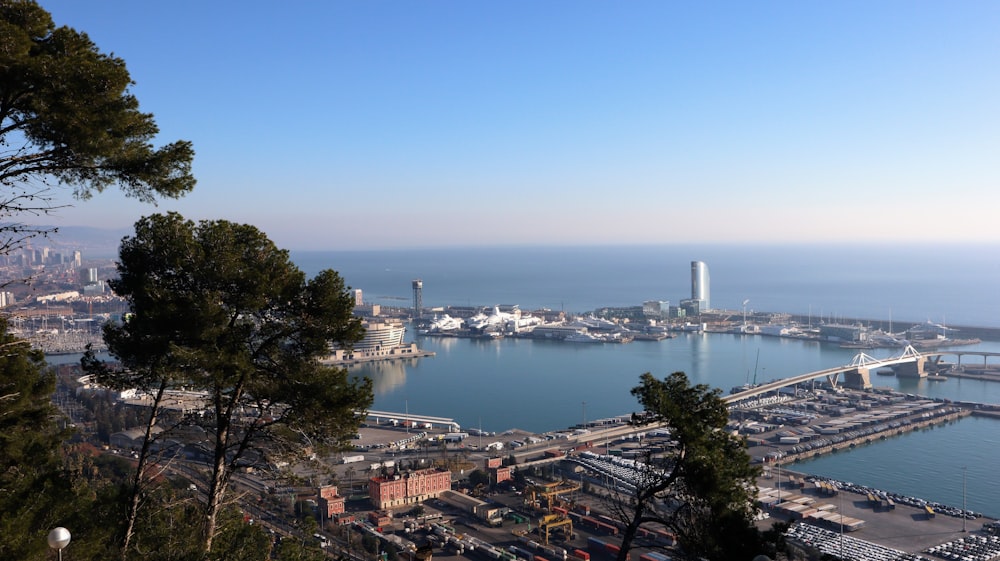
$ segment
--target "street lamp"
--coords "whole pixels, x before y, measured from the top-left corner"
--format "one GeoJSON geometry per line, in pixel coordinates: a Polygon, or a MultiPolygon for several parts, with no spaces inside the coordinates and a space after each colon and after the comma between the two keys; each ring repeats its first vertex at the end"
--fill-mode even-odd
{"type": "Polygon", "coordinates": [[[844,561],[844,523],[843,519],[844,515],[843,500],[843,492],[840,492],[840,535],[839,539],[840,553],[840,559],[844,561]]]}
{"type": "Polygon", "coordinates": [[[61,551],[71,542],[71,534],[65,527],[56,527],[49,532],[47,539],[49,547],[58,551],[58,560],[62,561],[61,551]]]}
{"type": "MultiPolygon", "coordinates": [[[[777,494],[778,504],[781,504],[781,488],[782,484],[781,479],[781,465],[782,451],[777,445],[765,443],[767,447],[774,450],[775,458],[775,465],[777,473],[777,494]]],[[[766,459],[767,455],[765,454],[764,458],[766,459]]]]}
{"type": "Polygon", "coordinates": [[[967,531],[967,521],[966,488],[966,480],[967,466],[962,466],[963,478],[963,514],[962,512],[963,520],[963,533],[967,531]]]}

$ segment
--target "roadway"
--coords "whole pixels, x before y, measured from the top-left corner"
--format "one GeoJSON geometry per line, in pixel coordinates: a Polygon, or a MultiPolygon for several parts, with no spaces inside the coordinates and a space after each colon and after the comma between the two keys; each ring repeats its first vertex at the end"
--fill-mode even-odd
{"type": "Polygon", "coordinates": [[[864,368],[871,371],[881,368],[906,363],[912,363],[926,357],[946,353],[936,352],[921,354],[911,346],[907,346],[899,356],[885,359],[876,359],[864,353],[857,354],[850,364],[807,373],[765,383],[722,398],[728,404],[734,403],[769,393],[777,391],[783,388],[818,379],[827,378],[832,385],[836,386],[838,375],[864,368]]]}

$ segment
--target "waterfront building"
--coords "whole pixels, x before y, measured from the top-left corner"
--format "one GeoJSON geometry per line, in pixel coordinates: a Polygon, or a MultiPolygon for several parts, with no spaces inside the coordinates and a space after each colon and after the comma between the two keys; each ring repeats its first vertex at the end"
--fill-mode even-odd
{"type": "Polygon", "coordinates": [[[860,343],[868,339],[867,328],[859,324],[852,325],[832,324],[824,324],[819,327],[820,340],[844,343],[860,343]]]}
{"type": "Polygon", "coordinates": [[[404,344],[403,340],[406,328],[400,320],[375,321],[367,319],[362,321],[365,332],[363,339],[355,344],[350,348],[334,348],[326,361],[335,363],[342,362],[357,362],[418,356],[420,352],[415,343],[404,344]]]}
{"type": "Polygon", "coordinates": [[[691,300],[698,301],[698,310],[701,312],[711,310],[710,299],[710,283],[709,272],[707,264],[701,261],[691,261],[691,300]]]}
{"type": "Polygon", "coordinates": [[[362,304],[354,307],[353,314],[363,318],[374,318],[381,315],[381,306],[378,304],[362,304]]]}
{"type": "Polygon", "coordinates": [[[400,321],[390,321],[382,322],[364,321],[362,324],[365,330],[365,335],[362,340],[353,345],[353,351],[363,353],[376,352],[397,347],[402,344],[405,331],[405,327],[400,321]]]}
{"type": "Polygon", "coordinates": [[[679,304],[677,317],[697,316],[708,310],[702,306],[704,306],[703,301],[698,299],[682,299],[679,304]]]}
{"type": "Polygon", "coordinates": [[[451,489],[451,471],[439,468],[428,468],[384,477],[373,477],[369,479],[369,492],[370,500],[376,509],[384,509],[399,506],[419,503],[425,500],[438,497],[441,493],[451,489]]]}
{"type": "Polygon", "coordinates": [[[643,316],[659,319],[666,319],[670,317],[670,308],[669,301],[658,301],[652,300],[643,302],[643,316]]]}

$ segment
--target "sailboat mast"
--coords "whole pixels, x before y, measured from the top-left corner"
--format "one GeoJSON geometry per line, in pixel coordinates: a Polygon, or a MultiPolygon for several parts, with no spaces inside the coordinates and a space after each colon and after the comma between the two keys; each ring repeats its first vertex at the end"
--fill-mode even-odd
{"type": "Polygon", "coordinates": [[[753,384],[755,388],[757,384],[756,380],[757,378],[757,368],[759,364],[759,347],[757,350],[755,363],[753,384]]]}

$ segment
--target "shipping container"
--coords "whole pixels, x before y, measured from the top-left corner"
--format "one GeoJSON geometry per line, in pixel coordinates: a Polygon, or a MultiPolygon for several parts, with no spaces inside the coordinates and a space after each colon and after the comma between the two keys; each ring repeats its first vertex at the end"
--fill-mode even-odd
{"type": "Polygon", "coordinates": [[[516,556],[516,557],[525,561],[532,561],[534,557],[534,553],[530,552],[523,548],[511,545],[508,549],[508,551],[516,556]]]}
{"type": "Polygon", "coordinates": [[[676,535],[669,531],[664,528],[654,530],[658,541],[667,545],[676,545],[676,535]]]}

